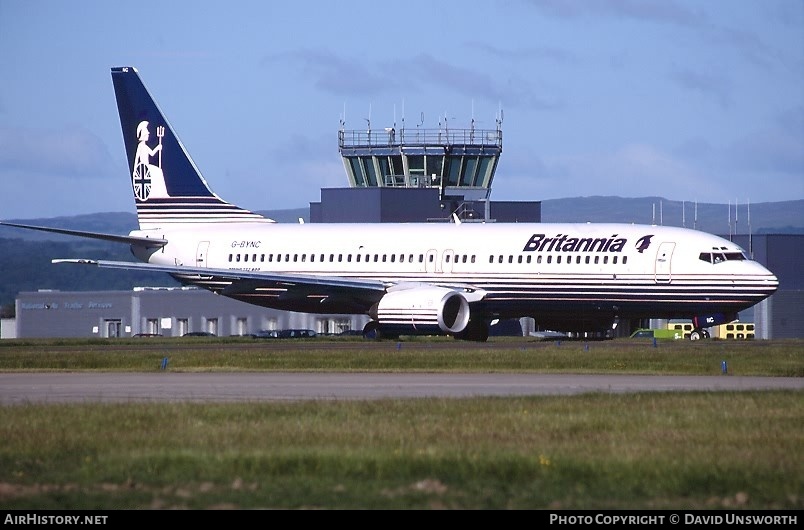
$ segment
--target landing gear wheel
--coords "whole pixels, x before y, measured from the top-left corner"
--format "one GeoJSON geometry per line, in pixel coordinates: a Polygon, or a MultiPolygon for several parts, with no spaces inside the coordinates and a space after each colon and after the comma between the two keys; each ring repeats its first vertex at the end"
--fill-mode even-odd
{"type": "Polygon", "coordinates": [[[381,340],[381,334],[377,322],[371,321],[364,326],[363,333],[363,338],[370,340],[381,340]]]}
{"type": "Polygon", "coordinates": [[[689,340],[694,341],[711,338],[709,333],[708,330],[698,328],[693,330],[690,334],[689,340]]]}

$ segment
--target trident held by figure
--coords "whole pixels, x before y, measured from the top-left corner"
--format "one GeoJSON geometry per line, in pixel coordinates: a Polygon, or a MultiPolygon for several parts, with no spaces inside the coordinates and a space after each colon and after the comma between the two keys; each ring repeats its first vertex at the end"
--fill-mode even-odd
{"type": "MultiPolygon", "coordinates": [[[[159,145],[161,148],[162,144],[162,139],[165,133],[165,127],[163,126],[158,126],[157,129],[157,136],[159,139],[159,145]]],[[[158,160],[159,164],[160,169],[161,167],[162,151],[160,148],[159,153],[159,158],[158,160]]]]}

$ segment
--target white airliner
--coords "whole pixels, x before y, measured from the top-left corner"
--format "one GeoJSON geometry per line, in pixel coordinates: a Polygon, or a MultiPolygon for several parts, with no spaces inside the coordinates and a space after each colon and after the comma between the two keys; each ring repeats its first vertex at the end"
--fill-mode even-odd
{"type": "Polygon", "coordinates": [[[76,263],[108,268],[162,271],[185,284],[200,286],[227,297],[270,308],[321,314],[366,314],[372,318],[363,331],[381,336],[408,334],[446,334],[465,340],[486,341],[491,321],[531,316],[539,327],[557,331],[606,333],[621,319],[684,318],[694,320],[692,339],[708,338],[706,328],[737,319],[737,314],[773,294],[779,286],[777,278],[732,242],[705,232],[675,227],[625,224],[470,223],[456,221],[449,223],[359,224],[278,223],[225,201],[212,192],[133,67],[117,67],[112,72],[139,226],[127,236],[8,223],[4,225],[127,243],[141,263],[80,259],[55,259],[53,263],[76,263]]]}

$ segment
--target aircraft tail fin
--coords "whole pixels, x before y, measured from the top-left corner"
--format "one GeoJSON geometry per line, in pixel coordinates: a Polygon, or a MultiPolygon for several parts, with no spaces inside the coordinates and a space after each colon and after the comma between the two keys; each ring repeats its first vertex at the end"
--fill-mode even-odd
{"type": "Polygon", "coordinates": [[[215,222],[274,221],[224,201],[211,190],[190,156],[141,80],[135,67],[116,67],[111,70],[126,151],[132,187],[139,223],[141,229],[158,228],[170,224],[215,222]]]}

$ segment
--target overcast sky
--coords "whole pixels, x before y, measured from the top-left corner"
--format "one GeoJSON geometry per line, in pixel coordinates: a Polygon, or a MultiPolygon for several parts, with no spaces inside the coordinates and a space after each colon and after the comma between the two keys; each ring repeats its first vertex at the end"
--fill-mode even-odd
{"type": "Polygon", "coordinates": [[[338,149],[337,132],[344,117],[346,129],[397,127],[468,128],[472,118],[480,129],[493,129],[502,109],[503,151],[492,190],[492,200],[539,200],[583,196],[659,197],[704,203],[753,203],[804,198],[804,0],[406,0],[402,2],[352,1],[176,1],[0,0],[0,219],[20,219],[102,212],[135,211],[110,72],[113,66],[135,66],[213,190],[224,199],[252,210],[301,208],[320,200],[320,189],[348,185],[338,149]]]}

